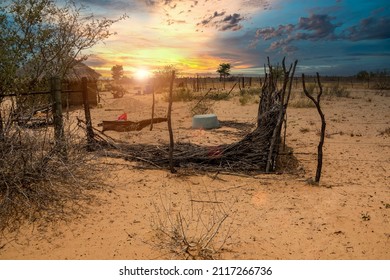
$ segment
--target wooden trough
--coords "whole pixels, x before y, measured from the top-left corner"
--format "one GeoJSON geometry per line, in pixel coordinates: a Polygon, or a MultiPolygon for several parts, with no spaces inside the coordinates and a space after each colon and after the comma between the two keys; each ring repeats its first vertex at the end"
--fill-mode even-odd
{"type": "MultiPolygon", "coordinates": [[[[139,131],[146,127],[150,125],[152,121],[152,119],[148,119],[146,120],[142,120],[137,122],[129,121],[103,121],[102,124],[103,128],[102,131],[113,131],[122,132],[135,131],[139,131]]],[[[166,122],[168,118],[154,118],[152,123],[157,123],[166,122]]]]}

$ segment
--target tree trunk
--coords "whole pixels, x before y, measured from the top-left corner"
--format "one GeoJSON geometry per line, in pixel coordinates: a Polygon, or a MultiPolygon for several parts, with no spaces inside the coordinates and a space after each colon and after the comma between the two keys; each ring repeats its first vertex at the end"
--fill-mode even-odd
{"type": "Polygon", "coordinates": [[[317,150],[318,154],[317,163],[317,168],[316,172],[315,181],[317,183],[319,183],[321,176],[322,169],[323,155],[323,148],[325,136],[326,124],[325,117],[320,106],[320,99],[323,91],[322,86],[320,79],[319,73],[317,73],[317,82],[320,90],[318,94],[316,99],[307,91],[305,83],[305,77],[303,73],[302,76],[302,82],[305,95],[314,103],[320,116],[321,120],[321,131],[319,144],[317,150]]]}

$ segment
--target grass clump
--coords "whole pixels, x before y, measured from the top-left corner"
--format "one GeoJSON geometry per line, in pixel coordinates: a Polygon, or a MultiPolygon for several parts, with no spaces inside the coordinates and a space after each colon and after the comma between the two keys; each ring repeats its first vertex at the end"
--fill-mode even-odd
{"type": "Polygon", "coordinates": [[[220,92],[214,92],[210,93],[207,95],[207,99],[213,100],[216,101],[225,100],[229,100],[231,97],[229,93],[230,92],[224,91],[220,92]]]}
{"type": "Polygon", "coordinates": [[[240,90],[240,94],[239,101],[241,105],[244,105],[256,102],[256,98],[259,94],[260,90],[257,88],[245,88],[240,90]]]}
{"type": "Polygon", "coordinates": [[[333,97],[340,97],[349,98],[350,96],[350,92],[344,87],[338,86],[340,85],[336,85],[329,88],[325,89],[324,94],[324,96],[333,97]]]}
{"type": "Polygon", "coordinates": [[[248,103],[253,103],[255,100],[255,96],[247,94],[243,95],[242,94],[239,98],[239,100],[240,104],[244,106],[245,105],[250,104],[248,103]]]}
{"type": "Polygon", "coordinates": [[[289,102],[289,106],[293,108],[311,108],[315,107],[315,105],[311,100],[307,98],[306,98],[301,97],[294,99],[289,102]]]}
{"type": "MultiPolygon", "coordinates": [[[[195,97],[192,91],[186,88],[178,88],[173,91],[172,97],[172,101],[175,102],[180,102],[180,101],[184,102],[191,101],[195,99],[195,97]]],[[[169,94],[167,93],[163,95],[163,100],[167,102],[169,101],[169,94]]]]}

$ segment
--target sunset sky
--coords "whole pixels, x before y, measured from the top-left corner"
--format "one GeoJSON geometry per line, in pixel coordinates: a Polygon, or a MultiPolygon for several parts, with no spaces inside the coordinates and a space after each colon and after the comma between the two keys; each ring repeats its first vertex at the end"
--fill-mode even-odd
{"type": "Polygon", "coordinates": [[[118,33],[92,49],[93,54],[86,63],[105,75],[109,75],[112,65],[121,64],[129,77],[139,69],[155,70],[165,65],[173,65],[183,73],[192,74],[215,74],[219,64],[223,62],[231,63],[233,74],[258,75],[263,73],[263,66],[268,55],[275,64],[285,56],[288,62],[298,59],[298,71],[310,74],[318,72],[323,75],[352,75],[361,70],[376,71],[390,68],[390,1],[334,0],[148,0],[84,0],[78,1],[89,7],[88,10],[98,16],[117,18],[125,13],[130,17],[112,26],[112,30],[118,33]]]}

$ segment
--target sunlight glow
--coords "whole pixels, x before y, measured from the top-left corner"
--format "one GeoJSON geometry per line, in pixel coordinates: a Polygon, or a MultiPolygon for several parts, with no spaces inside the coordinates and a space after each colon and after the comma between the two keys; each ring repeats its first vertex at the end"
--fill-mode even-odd
{"type": "Polygon", "coordinates": [[[148,70],[144,69],[137,69],[135,73],[135,78],[140,80],[144,80],[148,78],[150,76],[150,72],[148,70]]]}

